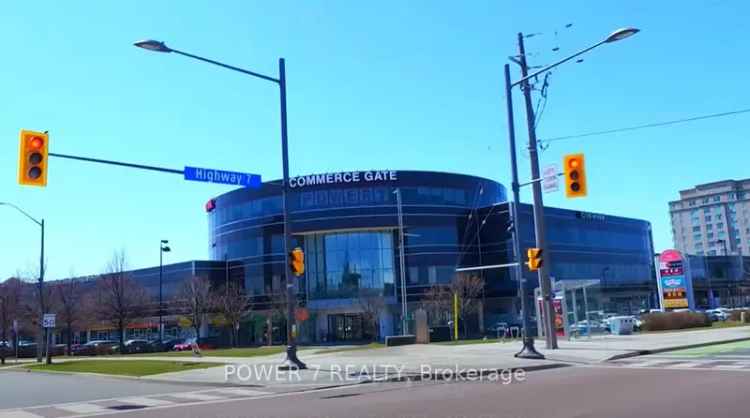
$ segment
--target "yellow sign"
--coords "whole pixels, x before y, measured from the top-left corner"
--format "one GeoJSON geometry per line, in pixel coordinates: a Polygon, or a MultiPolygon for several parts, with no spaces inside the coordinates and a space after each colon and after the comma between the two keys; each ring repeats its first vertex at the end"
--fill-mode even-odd
{"type": "Polygon", "coordinates": [[[664,308],[688,308],[688,300],[686,299],[665,299],[664,302],[664,308]]]}

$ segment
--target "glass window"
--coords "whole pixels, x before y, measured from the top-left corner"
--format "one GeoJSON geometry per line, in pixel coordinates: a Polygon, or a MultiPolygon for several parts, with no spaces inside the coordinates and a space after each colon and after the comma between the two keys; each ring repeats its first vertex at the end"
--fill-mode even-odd
{"type": "Polygon", "coordinates": [[[690,202],[689,200],[689,206],[695,206],[696,203],[695,200],[691,200],[690,202]]]}
{"type": "Polygon", "coordinates": [[[719,231],[718,234],[718,238],[725,238],[725,231],[719,231]]]}
{"type": "Polygon", "coordinates": [[[728,194],[728,199],[731,200],[736,200],[736,194],[733,192],[728,194]]]}
{"type": "Polygon", "coordinates": [[[714,238],[714,234],[712,233],[707,233],[707,239],[710,240],[714,238]]]}
{"type": "Polygon", "coordinates": [[[712,218],[711,217],[710,215],[706,215],[704,219],[706,223],[707,222],[710,222],[712,218]]]}
{"type": "Polygon", "coordinates": [[[716,250],[709,250],[707,254],[707,255],[711,256],[715,256],[717,254],[716,250]]]}
{"type": "MultiPolygon", "coordinates": [[[[713,229],[713,225],[712,224],[708,224],[707,223],[706,228],[707,231],[711,231],[713,229]]],[[[700,231],[700,229],[698,226],[698,231],[700,231]]]]}
{"type": "Polygon", "coordinates": [[[701,241],[702,239],[702,238],[701,234],[694,234],[693,236],[693,240],[696,241],[701,241]]]}
{"type": "Polygon", "coordinates": [[[724,228],[724,224],[720,222],[721,223],[717,223],[716,226],[717,229],[722,229],[724,228]]]}
{"type": "Polygon", "coordinates": [[[720,196],[716,195],[718,196],[714,196],[713,199],[714,202],[720,202],[721,199],[720,196]]]}
{"type": "MultiPolygon", "coordinates": [[[[308,287],[311,298],[357,298],[362,289],[371,289],[380,294],[393,294],[394,274],[393,264],[394,254],[393,231],[359,231],[342,233],[314,234],[305,237],[305,247],[310,261],[307,266],[308,287]]],[[[418,279],[418,270],[407,270],[408,283],[418,279]]]]}
{"type": "Polygon", "coordinates": [[[704,197],[702,200],[702,203],[709,203],[709,199],[708,197],[704,197]]]}
{"type": "Polygon", "coordinates": [[[715,217],[717,221],[719,221],[723,219],[723,218],[722,214],[716,214],[715,217]]]}

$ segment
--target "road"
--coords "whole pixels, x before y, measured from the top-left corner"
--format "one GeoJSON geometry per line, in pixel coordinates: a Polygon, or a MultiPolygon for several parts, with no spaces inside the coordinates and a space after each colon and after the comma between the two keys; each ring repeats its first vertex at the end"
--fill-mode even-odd
{"type": "MultiPolygon", "coordinates": [[[[733,370],[703,370],[583,366],[533,372],[528,374],[525,381],[504,385],[498,382],[362,384],[354,387],[289,394],[238,393],[235,400],[220,396],[221,388],[185,394],[152,396],[138,400],[150,404],[143,407],[121,408],[115,413],[109,413],[119,402],[105,401],[88,403],[89,407],[68,405],[67,415],[54,407],[0,412],[0,418],[27,418],[95,415],[102,417],[208,418],[213,417],[297,417],[301,418],[322,417],[496,417],[538,418],[553,417],[624,417],[671,418],[677,416],[684,418],[714,416],[743,418],[747,416],[745,401],[750,394],[747,371],[733,370]]],[[[144,385],[146,391],[156,389],[144,385]]]]}

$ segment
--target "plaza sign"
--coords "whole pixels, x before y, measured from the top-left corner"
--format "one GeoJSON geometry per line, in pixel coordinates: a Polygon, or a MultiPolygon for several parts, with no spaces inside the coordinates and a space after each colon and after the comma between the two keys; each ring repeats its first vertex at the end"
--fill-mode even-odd
{"type": "Polygon", "coordinates": [[[692,287],[689,275],[686,275],[685,268],[686,260],[682,257],[681,253],[675,250],[666,250],[659,255],[658,260],[658,283],[661,306],[663,310],[689,308],[693,307],[692,299],[692,287]]]}
{"type": "Polygon", "coordinates": [[[289,185],[290,188],[298,188],[310,186],[333,184],[364,183],[391,181],[398,181],[397,171],[385,170],[378,170],[376,171],[363,171],[343,172],[319,174],[300,176],[290,178],[289,185]]]}

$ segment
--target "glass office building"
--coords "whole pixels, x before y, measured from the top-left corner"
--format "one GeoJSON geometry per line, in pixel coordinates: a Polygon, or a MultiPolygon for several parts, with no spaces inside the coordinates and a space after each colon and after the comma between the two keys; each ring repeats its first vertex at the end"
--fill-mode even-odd
{"type": "MultiPolygon", "coordinates": [[[[414,171],[359,171],[293,177],[290,182],[289,215],[293,244],[306,250],[306,273],[296,280],[298,302],[307,308],[311,316],[300,325],[301,340],[311,342],[355,340],[401,333],[402,288],[406,289],[408,320],[422,302],[426,291],[437,285],[448,285],[456,276],[456,268],[507,263],[513,260],[506,191],[503,185],[491,180],[467,175],[414,171]],[[404,272],[400,267],[398,190],[401,196],[401,220],[404,226],[404,272]],[[377,298],[376,330],[368,330],[364,323],[373,298],[377,298]]],[[[556,280],[602,279],[602,292],[612,309],[648,305],[652,293],[653,275],[651,232],[649,222],[612,216],[548,208],[546,212],[552,274],[556,280]]],[[[268,309],[284,292],[284,270],[282,200],[279,181],[265,182],[259,189],[238,189],[213,198],[206,206],[209,222],[209,253],[212,260],[226,262],[228,279],[242,282],[251,304],[258,313],[268,309]]],[[[485,281],[479,309],[470,321],[473,333],[481,332],[499,320],[514,321],[518,315],[517,284],[508,268],[476,271],[485,281]]],[[[521,204],[519,224],[523,248],[534,246],[531,207],[521,204]]],[[[536,275],[525,272],[533,285],[536,275]]]]}

